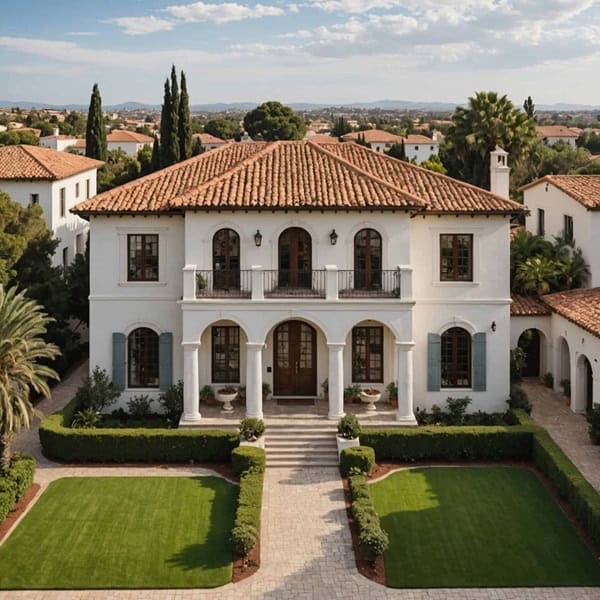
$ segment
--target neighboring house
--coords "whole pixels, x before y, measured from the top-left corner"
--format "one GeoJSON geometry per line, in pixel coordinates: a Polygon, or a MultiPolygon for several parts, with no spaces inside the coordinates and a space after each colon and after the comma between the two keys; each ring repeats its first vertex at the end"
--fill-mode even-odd
{"type": "Polygon", "coordinates": [[[22,145],[0,146],[0,190],[9,194],[13,200],[25,206],[38,203],[42,208],[47,227],[53,232],[54,237],[61,240],[54,257],[54,264],[65,266],[71,262],[75,254],[84,252],[88,228],[88,223],[68,210],[76,204],[95,195],[97,169],[105,163],[69,153],[36,146],[22,145]]]}
{"type": "Polygon", "coordinates": [[[408,159],[413,160],[418,164],[419,164],[427,160],[433,155],[437,156],[439,152],[439,141],[433,139],[423,135],[416,135],[410,134],[404,138],[405,152],[408,159]]]}
{"type": "Polygon", "coordinates": [[[114,130],[107,135],[107,149],[110,151],[117,150],[121,150],[130,156],[136,156],[141,149],[145,146],[152,146],[154,140],[152,137],[132,131],[126,130],[114,130]]]}
{"type": "Polygon", "coordinates": [[[511,310],[511,347],[521,346],[525,352],[527,359],[524,377],[539,377],[547,373],[552,373],[554,390],[559,391],[570,390],[570,406],[573,411],[581,413],[600,403],[600,287],[560,292],[544,296],[540,299],[514,295],[511,310]]]}
{"type": "Polygon", "coordinates": [[[53,135],[41,137],[39,141],[40,145],[44,147],[59,151],[64,151],[76,144],[78,140],[76,136],[66,135],[62,135],[58,133],[58,129],[56,129],[53,135]]]}
{"type": "Polygon", "coordinates": [[[590,264],[591,276],[589,285],[593,287],[600,286],[600,175],[548,175],[521,188],[524,193],[524,203],[531,212],[526,218],[526,228],[533,233],[541,235],[551,242],[555,236],[564,236],[575,240],[576,245],[580,247],[586,260],[590,264]]]}
{"type": "Polygon", "coordinates": [[[220,147],[228,143],[228,142],[210,134],[206,133],[197,133],[192,135],[193,139],[199,139],[201,144],[205,150],[209,150],[220,147]]]}
{"type": "Polygon", "coordinates": [[[363,131],[356,131],[346,134],[340,138],[344,141],[355,141],[362,139],[369,144],[372,149],[378,152],[383,152],[389,149],[393,144],[402,142],[402,137],[393,134],[381,129],[370,129],[363,131]]]}
{"type": "Polygon", "coordinates": [[[309,140],[314,143],[328,144],[331,143],[339,143],[339,139],[328,134],[318,134],[310,131],[306,134],[304,139],[309,140]]]}
{"type": "Polygon", "coordinates": [[[560,125],[548,125],[546,126],[537,126],[536,130],[538,138],[542,139],[545,144],[552,145],[560,141],[567,143],[574,147],[576,146],[576,141],[580,134],[568,127],[560,125]]]}
{"type": "Polygon", "coordinates": [[[262,417],[262,383],[269,383],[276,398],[316,397],[328,379],[328,417],[337,420],[344,412],[343,389],[350,384],[383,390],[389,382],[398,382],[398,422],[414,425],[414,407],[429,408],[451,397],[471,397],[471,410],[504,411],[509,391],[510,312],[509,261],[510,215],[523,212],[524,206],[484,190],[392,158],[356,144],[316,144],[309,141],[229,144],[123,185],[77,205],[72,211],[90,221],[90,366],[106,368],[121,391],[120,405],[137,394],[156,395],[180,379],[184,384],[184,409],[181,426],[200,422],[199,390],[204,386],[246,385],[246,414],[262,417]]]}

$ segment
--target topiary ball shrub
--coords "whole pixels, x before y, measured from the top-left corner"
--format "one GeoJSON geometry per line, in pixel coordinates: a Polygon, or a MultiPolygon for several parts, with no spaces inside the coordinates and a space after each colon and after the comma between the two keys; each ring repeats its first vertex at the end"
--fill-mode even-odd
{"type": "Polygon", "coordinates": [[[346,415],[340,418],[337,426],[338,436],[345,439],[355,439],[359,437],[361,432],[361,427],[356,417],[350,414],[351,415],[346,415]]]}
{"type": "Polygon", "coordinates": [[[389,548],[389,538],[387,532],[378,526],[364,528],[359,534],[359,546],[361,551],[369,561],[374,561],[376,557],[381,555],[389,548]]]}
{"type": "Polygon", "coordinates": [[[264,472],[266,460],[266,455],[263,449],[250,446],[241,446],[234,449],[231,456],[232,463],[232,467],[236,475],[240,476],[244,473],[249,471],[264,472]]]}
{"type": "Polygon", "coordinates": [[[375,453],[373,448],[365,446],[357,446],[357,447],[342,449],[340,461],[340,470],[343,477],[348,477],[351,473],[355,473],[359,472],[368,475],[373,471],[375,464],[375,453]]]}
{"type": "Polygon", "coordinates": [[[245,418],[241,420],[239,429],[241,438],[247,441],[255,441],[264,435],[266,428],[264,421],[258,418],[245,418]]]}
{"type": "Polygon", "coordinates": [[[250,551],[256,545],[258,538],[258,533],[256,528],[248,524],[241,524],[234,527],[232,531],[232,542],[236,553],[243,556],[247,556],[250,551]]]}

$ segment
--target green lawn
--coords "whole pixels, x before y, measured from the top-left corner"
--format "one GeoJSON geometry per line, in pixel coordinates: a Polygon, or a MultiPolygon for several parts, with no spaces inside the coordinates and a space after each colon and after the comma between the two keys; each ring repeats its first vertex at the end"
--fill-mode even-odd
{"type": "Polygon", "coordinates": [[[0,589],[173,588],[195,588],[220,586],[232,580],[232,551],[230,536],[233,525],[237,492],[237,487],[217,477],[83,477],[61,479],[52,483],[0,549],[0,589]]]}
{"type": "Polygon", "coordinates": [[[383,527],[390,535],[390,546],[385,555],[386,578],[388,586],[403,588],[453,587],[560,586],[600,585],[600,565],[561,511],[557,503],[532,472],[526,469],[506,467],[433,467],[399,471],[370,487],[383,527]]]}

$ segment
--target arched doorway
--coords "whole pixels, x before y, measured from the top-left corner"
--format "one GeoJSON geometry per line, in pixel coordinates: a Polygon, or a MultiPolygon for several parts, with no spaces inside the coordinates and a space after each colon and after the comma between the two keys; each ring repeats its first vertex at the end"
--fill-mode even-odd
{"type": "Polygon", "coordinates": [[[293,227],[287,229],[280,234],[278,245],[278,266],[279,270],[278,281],[279,287],[304,288],[311,288],[312,280],[312,243],[310,234],[304,229],[297,227],[293,227]]]}
{"type": "Polygon", "coordinates": [[[380,234],[373,229],[362,229],[356,235],[354,239],[354,282],[355,289],[380,289],[382,276],[382,242],[380,234]]]}
{"type": "Polygon", "coordinates": [[[317,359],[316,332],[314,328],[302,321],[292,320],[280,324],[274,331],[274,396],[315,396],[317,379],[317,359]]]}
{"type": "Polygon", "coordinates": [[[578,379],[577,394],[578,398],[577,407],[577,411],[582,410],[589,411],[593,406],[594,381],[593,376],[592,366],[589,360],[585,355],[581,355],[578,362],[578,379]]]}
{"type": "Polygon", "coordinates": [[[213,285],[214,289],[224,290],[229,289],[239,289],[240,285],[240,242],[239,235],[234,230],[225,228],[216,232],[213,238],[213,285]]]}
{"type": "Polygon", "coordinates": [[[518,341],[518,347],[524,351],[526,358],[526,362],[522,374],[525,377],[540,377],[542,369],[541,363],[542,357],[541,336],[539,331],[535,329],[528,329],[521,334],[518,341]]]}

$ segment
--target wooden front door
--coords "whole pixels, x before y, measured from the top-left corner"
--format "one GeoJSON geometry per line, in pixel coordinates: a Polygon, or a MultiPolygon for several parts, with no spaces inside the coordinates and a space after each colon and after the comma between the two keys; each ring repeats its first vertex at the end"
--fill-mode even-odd
{"type": "Polygon", "coordinates": [[[278,281],[279,287],[311,288],[312,276],[312,247],[310,234],[302,228],[294,227],[285,230],[279,237],[279,276],[278,281]]]}
{"type": "Polygon", "coordinates": [[[541,344],[540,336],[538,330],[530,329],[523,333],[520,338],[518,344],[521,349],[523,349],[526,355],[526,364],[523,370],[522,375],[526,377],[540,377],[541,344]]]}
{"type": "Polygon", "coordinates": [[[593,406],[593,388],[594,384],[592,367],[588,359],[585,357],[584,362],[585,375],[586,411],[592,410],[593,406]]]}
{"type": "Polygon", "coordinates": [[[316,332],[312,327],[302,321],[287,321],[276,328],[274,334],[274,394],[278,396],[316,396],[316,332]]]}

